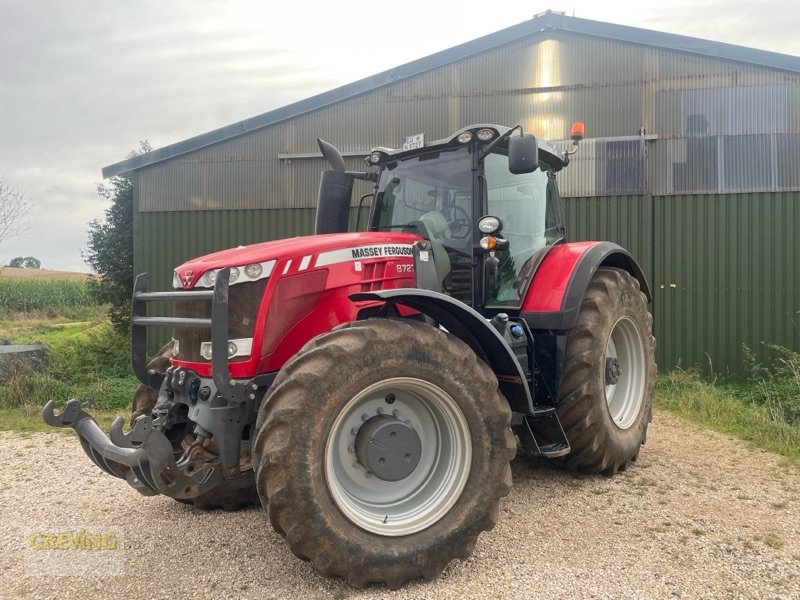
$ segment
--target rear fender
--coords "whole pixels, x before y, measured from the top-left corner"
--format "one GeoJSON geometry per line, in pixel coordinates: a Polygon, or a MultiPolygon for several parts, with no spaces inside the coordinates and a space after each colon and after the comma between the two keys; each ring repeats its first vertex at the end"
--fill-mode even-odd
{"type": "Polygon", "coordinates": [[[539,266],[528,289],[526,296],[521,308],[521,317],[525,319],[531,329],[555,332],[566,332],[574,327],[586,289],[597,269],[604,267],[615,267],[628,272],[637,280],[648,301],[652,300],[651,293],[642,269],[628,251],[618,245],[610,242],[578,242],[559,244],[550,251],[539,266]]]}
{"type": "MultiPolygon", "coordinates": [[[[436,321],[450,333],[464,341],[495,373],[498,379],[500,388],[513,411],[525,414],[533,414],[533,401],[526,377],[512,350],[497,330],[483,317],[472,308],[457,300],[441,293],[427,290],[406,288],[353,294],[349,298],[353,301],[383,301],[387,307],[397,304],[414,309],[436,321]]],[[[373,310],[369,316],[375,316],[373,310]]]]}

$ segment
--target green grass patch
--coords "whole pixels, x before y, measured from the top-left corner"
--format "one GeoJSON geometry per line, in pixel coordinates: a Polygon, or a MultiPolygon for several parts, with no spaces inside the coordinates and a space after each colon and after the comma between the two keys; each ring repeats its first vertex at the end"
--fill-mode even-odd
{"type": "MultiPolygon", "coordinates": [[[[66,435],[74,434],[71,428],[56,429],[46,424],[41,416],[41,407],[31,406],[10,408],[0,408],[0,431],[11,431],[31,433],[36,432],[60,432],[66,435]]],[[[104,431],[108,431],[114,418],[119,415],[125,417],[127,426],[129,419],[129,410],[101,410],[91,409],[91,414],[104,431]]]]}
{"type": "Polygon", "coordinates": [[[52,345],[81,333],[103,325],[107,320],[107,312],[105,307],[99,306],[86,306],[79,316],[66,316],[62,315],[55,317],[38,314],[18,314],[13,318],[0,320],[0,339],[8,340],[12,344],[42,344],[52,345]]]}
{"type": "Polygon", "coordinates": [[[39,314],[47,316],[68,316],[73,317],[95,303],[91,298],[86,281],[37,279],[4,278],[0,278],[0,318],[6,319],[19,314],[39,314]]]}
{"type": "Polygon", "coordinates": [[[38,368],[20,361],[5,365],[2,371],[3,380],[0,389],[0,408],[35,407],[39,408],[52,398],[59,406],[71,398],[90,402],[93,407],[105,410],[114,410],[129,407],[137,382],[130,369],[130,342],[128,337],[119,333],[104,318],[74,323],[39,319],[24,325],[17,324],[15,342],[24,344],[37,343],[46,347],[44,368],[38,368]]]}
{"type": "Polygon", "coordinates": [[[787,421],[784,413],[779,413],[745,393],[751,384],[738,386],[734,388],[717,385],[703,380],[697,373],[678,370],[657,377],[656,405],[671,412],[721,432],[733,435],[749,442],[753,445],[794,459],[800,457],[800,423],[787,421]]]}

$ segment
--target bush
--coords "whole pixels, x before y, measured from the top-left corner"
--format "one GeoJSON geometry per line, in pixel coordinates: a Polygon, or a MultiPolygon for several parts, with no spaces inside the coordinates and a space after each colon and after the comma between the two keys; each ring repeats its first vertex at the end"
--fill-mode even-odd
{"type": "Polygon", "coordinates": [[[72,313],[77,309],[82,309],[88,305],[95,305],[94,301],[90,298],[87,285],[85,281],[64,280],[0,278],[0,316],[6,318],[21,313],[29,314],[36,313],[51,316],[59,316],[72,313]]]}

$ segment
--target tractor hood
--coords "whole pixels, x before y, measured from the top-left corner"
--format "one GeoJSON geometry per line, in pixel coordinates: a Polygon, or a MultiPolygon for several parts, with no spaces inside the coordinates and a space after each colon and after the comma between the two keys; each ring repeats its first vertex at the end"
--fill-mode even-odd
{"type": "Polygon", "coordinates": [[[296,237],[242,246],[213,253],[190,260],[177,267],[174,271],[173,287],[188,289],[196,287],[213,287],[213,280],[203,275],[228,267],[237,267],[244,278],[244,270],[248,265],[261,264],[261,276],[250,279],[268,277],[278,261],[298,257],[302,269],[328,264],[333,258],[354,260],[384,256],[410,256],[413,242],[422,238],[416,234],[389,232],[356,232],[296,237]]]}

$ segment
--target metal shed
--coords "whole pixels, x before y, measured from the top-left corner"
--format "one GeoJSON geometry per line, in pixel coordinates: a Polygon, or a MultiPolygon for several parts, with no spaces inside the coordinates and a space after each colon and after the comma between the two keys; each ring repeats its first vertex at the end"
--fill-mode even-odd
{"type": "Polygon", "coordinates": [[[658,361],[662,368],[698,365],[717,372],[738,372],[744,343],[763,358],[770,343],[800,350],[800,220],[800,58],[693,38],[546,13],[531,20],[348,85],[104,168],[103,176],[128,175],[135,184],[134,259],[136,272],[150,271],[155,288],[168,288],[173,266],[193,256],[232,246],[311,232],[319,174],[325,165],[316,150],[315,137],[327,139],[342,149],[355,170],[372,146],[397,146],[402,136],[422,132],[433,140],[474,122],[522,123],[526,130],[551,140],[566,140],[571,120],[585,120],[589,136],[574,161],[559,177],[571,239],[610,239],[627,247],[641,261],[653,289],[658,361]]]}

